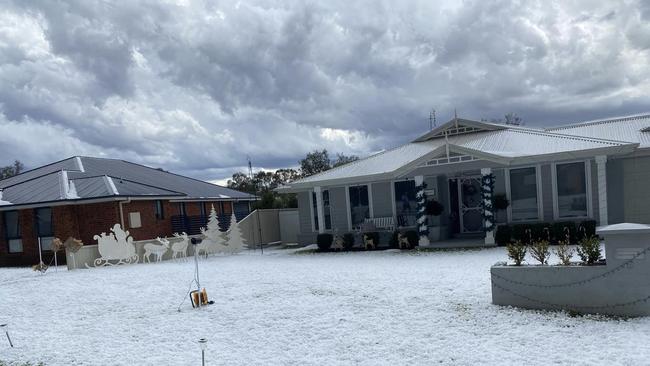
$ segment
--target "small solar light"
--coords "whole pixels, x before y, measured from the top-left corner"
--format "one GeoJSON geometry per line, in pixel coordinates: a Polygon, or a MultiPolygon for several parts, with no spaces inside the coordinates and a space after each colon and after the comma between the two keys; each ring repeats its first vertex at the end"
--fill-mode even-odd
{"type": "Polygon", "coordinates": [[[207,348],[207,339],[203,338],[200,338],[198,342],[201,349],[202,357],[202,366],[205,366],[205,352],[207,348]]]}
{"type": "Polygon", "coordinates": [[[8,324],[0,324],[0,329],[2,329],[5,333],[9,343],[12,348],[14,347],[10,337],[9,334],[9,328],[8,324]]]}

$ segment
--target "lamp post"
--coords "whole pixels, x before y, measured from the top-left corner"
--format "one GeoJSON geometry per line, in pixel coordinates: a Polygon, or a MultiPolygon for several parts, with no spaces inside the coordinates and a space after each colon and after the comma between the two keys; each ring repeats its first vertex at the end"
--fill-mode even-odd
{"type": "Polygon", "coordinates": [[[205,352],[207,348],[207,339],[203,338],[200,338],[198,342],[201,349],[202,359],[202,366],[205,366],[205,352]]]}
{"type": "Polygon", "coordinates": [[[8,328],[8,324],[0,324],[0,329],[4,330],[5,333],[9,343],[12,348],[14,347],[10,337],[9,335],[8,328]]]}

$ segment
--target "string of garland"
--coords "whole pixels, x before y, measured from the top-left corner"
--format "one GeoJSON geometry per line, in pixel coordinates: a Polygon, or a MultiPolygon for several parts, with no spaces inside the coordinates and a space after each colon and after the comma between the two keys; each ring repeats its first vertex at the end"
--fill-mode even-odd
{"type": "Polygon", "coordinates": [[[495,229],[493,202],[493,198],[494,184],[495,178],[494,174],[490,173],[482,176],[481,183],[481,193],[482,207],[483,209],[482,213],[484,224],[484,231],[489,232],[495,229]]]}
{"type": "Polygon", "coordinates": [[[650,301],[650,296],[633,300],[628,302],[602,305],[581,305],[563,304],[553,303],[537,299],[532,298],[528,296],[520,294],[511,290],[501,286],[493,283],[493,286],[505,292],[507,292],[514,296],[527,300],[527,301],[558,309],[581,309],[590,310],[614,308],[620,307],[624,307],[636,305],[650,301]]]}
{"type": "Polygon", "coordinates": [[[424,237],[428,237],[429,231],[427,223],[426,208],[426,197],[425,190],[427,185],[424,181],[419,185],[416,184],[416,198],[417,204],[416,221],[418,225],[418,234],[420,238],[424,237]]]}

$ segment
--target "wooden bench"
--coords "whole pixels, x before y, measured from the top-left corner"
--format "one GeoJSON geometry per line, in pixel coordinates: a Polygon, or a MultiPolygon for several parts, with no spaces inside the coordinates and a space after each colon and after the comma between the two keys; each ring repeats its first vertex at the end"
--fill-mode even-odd
{"type": "Polygon", "coordinates": [[[389,217],[366,218],[365,221],[367,223],[372,223],[377,229],[382,230],[394,231],[395,226],[393,217],[389,217]]]}

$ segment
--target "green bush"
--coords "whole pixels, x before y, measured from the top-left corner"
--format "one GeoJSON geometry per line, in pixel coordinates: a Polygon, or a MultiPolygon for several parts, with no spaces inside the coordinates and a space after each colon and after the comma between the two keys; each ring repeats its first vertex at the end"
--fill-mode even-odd
{"type": "Polygon", "coordinates": [[[354,234],[350,233],[347,233],[343,235],[344,245],[344,249],[346,250],[350,250],[353,248],[355,241],[355,239],[354,234]]]}
{"type": "Polygon", "coordinates": [[[545,240],[551,243],[552,239],[552,229],[551,224],[547,223],[536,223],[530,225],[533,241],[545,240]]]}
{"type": "Polygon", "coordinates": [[[531,224],[516,224],[512,226],[512,240],[519,241],[523,242],[521,244],[527,245],[531,244],[531,239],[535,240],[532,231],[533,228],[531,224]]]}
{"type": "Polygon", "coordinates": [[[508,244],[507,247],[508,257],[514,261],[516,266],[520,266],[523,261],[525,257],[527,247],[520,241],[516,241],[508,244]]]}
{"type": "Polygon", "coordinates": [[[548,263],[548,259],[550,255],[549,244],[548,240],[536,240],[530,245],[531,256],[538,261],[543,265],[548,263]]]}
{"type": "Polygon", "coordinates": [[[404,233],[406,236],[411,248],[412,248],[418,245],[419,243],[419,236],[416,230],[409,230],[404,233]]]}
{"type": "Polygon", "coordinates": [[[326,251],[329,250],[332,244],[333,240],[333,235],[327,233],[317,234],[317,244],[318,248],[322,251],[326,251]]]}
{"type": "Polygon", "coordinates": [[[511,242],[512,238],[511,226],[507,225],[499,225],[497,228],[495,235],[495,242],[500,246],[505,246],[509,243],[511,242]]]}
{"type": "Polygon", "coordinates": [[[577,252],[584,264],[591,265],[595,264],[599,260],[601,259],[601,254],[600,241],[597,237],[593,236],[583,238],[579,243],[577,248],[577,252]]]}
{"type": "Polygon", "coordinates": [[[594,220],[586,220],[581,222],[578,226],[577,231],[577,235],[576,239],[578,242],[584,238],[587,237],[591,237],[596,236],[596,230],[597,222],[594,220]]]}
{"type": "Polygon", "coordinates": [[[569,265],[571,264],[571,260],[573,253],[573,249],[570,249],[569,246],[568,242],[564,241],[560,241],[555,251],[555,253],[558,257],[560,261],[560,264],[565,265],[569,265]]]}
{"type": "Polygon", "coordinates": [[[399,232],[398,230],[394,230],[389,241],[389,248],[398,248],[398,236],[399,232]]]}
{"type": "Polygon", "coordinates": [[[569,243],[573,244],[577,243],[576,234],[576,227],[575,222],[569,221],[565,221],[563,222],[556,222],[552,224],[552,232],[553,242],[557,242],[566,240],[566,231],[568,228],[569,234],[569,243]]]}

